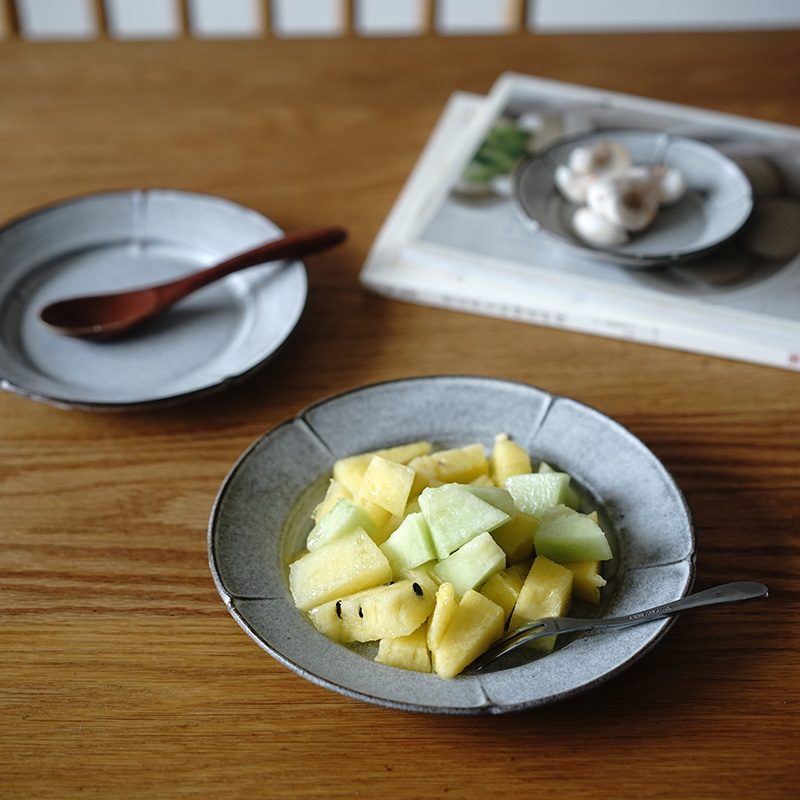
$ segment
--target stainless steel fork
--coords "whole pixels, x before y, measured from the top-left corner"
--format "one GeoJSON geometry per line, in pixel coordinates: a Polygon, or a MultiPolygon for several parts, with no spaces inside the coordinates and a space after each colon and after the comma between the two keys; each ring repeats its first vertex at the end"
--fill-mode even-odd
{"type": "Polygon", "coordinates": [[[676,613],[694,608],[759,599],[768,597],[768,587],[761,583],[744,581],[729,583],[692,594],[668,603],[620,617],[589,619],[580,619],[564,617],[545,618],[524,624],[500,640],[473,663],[479,671],[495,660],[522,645],[535,639],[551,635],[631,626],[666,617],[676,613]]]}

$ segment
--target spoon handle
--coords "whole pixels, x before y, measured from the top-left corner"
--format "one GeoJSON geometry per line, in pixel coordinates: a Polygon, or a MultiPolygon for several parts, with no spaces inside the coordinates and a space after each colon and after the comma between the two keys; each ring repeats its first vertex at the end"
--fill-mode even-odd
{"type": "Polygon", "coordinates": [[[281,238],[257,248],[236,255],[214,266],[153,288],[161,300],[167,302],[176,302],[187,295],[236,271],[279,259],[293,260],[335,246],[347,238],[347,232],[339,226],[303,229],[289,233],[281,238]]]}

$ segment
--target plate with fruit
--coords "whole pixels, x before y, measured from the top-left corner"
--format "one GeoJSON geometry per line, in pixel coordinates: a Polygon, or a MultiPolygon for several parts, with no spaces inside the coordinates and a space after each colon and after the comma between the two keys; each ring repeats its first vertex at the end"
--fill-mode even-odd
{"type": "Polygon", "coordinates": [[[510,629],[542,616],[617,616],[676,599],[690,592],[694,576],[695,541],[690,515],[679,487],[653,453],[621,425],[585,404],[523,384],[473,376],[436,376],[395,381],[359,388],[321,401],[265,434],[243,453],[221,486],[208,524],[210,570],[226,607],[245,632],[275,659],[309,681],[358,700],[403,710],[452,714],[501,713],[535,707],[585,691],[617,675],[654,646],[675,620],[664,619],[613,632],[551,637],[527,645],[478,672],[474,661],[510,629]]]}

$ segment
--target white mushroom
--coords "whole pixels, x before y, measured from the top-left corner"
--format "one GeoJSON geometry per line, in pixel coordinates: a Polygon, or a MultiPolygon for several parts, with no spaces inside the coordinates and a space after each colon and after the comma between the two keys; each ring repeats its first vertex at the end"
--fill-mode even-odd
{"type": "Polygon", "coordinates": [[[591,246],[603,248],[617,247],[626,243],[629,237],[627,231],[620,226],[611,223],[587,207],[581,207],[574,214],[572,220],[572,227],[577,236],[591,246]]]}
{"type": "Polygon", "coordinates": [[[597,178],[619,174],[632,165],[632,156],[627,147],[617,141],[599,141],[589,147],[577,147],[571,151],[568,161],[568,165],[574,172],[591,175],[597,178]]]}
{"type": "Polygon", "coordinates": [[[676,202],[685,194],[687,187],[686,177],[682,171],[674,167],[658,166],[654,166],[650,168],[651,174],[655,181],[658,189],[660,203],[664,205],[668,205],[676,202]]]}
{"type": "Polygon", "coordinates": [[[659,193],[655,183],[648,175],[636,170],[630,170],[621,175],[604,179],[593,184],[587,193],[587,204],[590,209],[610,223],[621,227],[629,231],[641,231],[653,221],[658,211],[659,203],[659,193]]]}
{"type": "Polygon", "coordinates": [[[594,177],[590,175],[577,173],[565,165],[558,165],[554,171],[554,181],[556,186],[565,198],[570,202],[580,205],[584,204],[586,201],[588,189],[594,181],[594,177]]]}

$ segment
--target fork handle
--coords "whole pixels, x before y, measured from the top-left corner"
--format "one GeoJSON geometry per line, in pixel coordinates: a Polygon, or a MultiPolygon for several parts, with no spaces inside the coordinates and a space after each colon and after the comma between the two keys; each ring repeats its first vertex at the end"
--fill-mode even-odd
{"type": "Polygon", "coordinates": [[[603,629],[638,624],[649,620],[662,618],[686,610],[694,608],[752,600],[768,597],[768,587],[759,582],[741,581],[725,584],[688,595],[677,600],[649,609],[623,616],[596,620],[572,620],[564,618],[563,623],[574,623],[592,626],[588,628],[582,627],[583,630],[603,629]]]}

